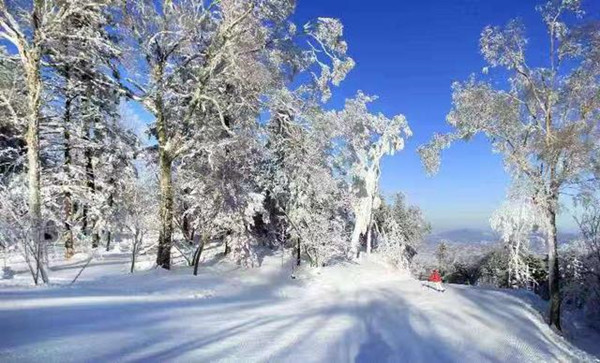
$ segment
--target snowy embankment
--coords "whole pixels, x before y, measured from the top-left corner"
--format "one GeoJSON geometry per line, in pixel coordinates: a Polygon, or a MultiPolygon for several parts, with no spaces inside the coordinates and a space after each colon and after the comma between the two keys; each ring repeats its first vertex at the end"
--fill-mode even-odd
{"type": "MultiPolygon", "coordinates": [[[[415,362],[471,361],[542,362],[586,361],[591,359],[550,330],[535,310],[522,299],[506,292],[451,285],[444,294],[420,286],[419,282],[372,262],[341,265],[316,271],[307,270],[290,280],[290,268],[282,266],[281,257],[267,257],[261,268],[245,271],[220,262],[203,268],[199,276],[191,276],[188,269],[172,271],[152,270],[129,275],[127,255],[113,254],[91,263],[74,285],[39,288],[0,287],[0,361],[220,361],[371,362],[392,361],[415,362]]],[[[85,261],[55,268],[54,281],[70,281],[85,261]]]]}

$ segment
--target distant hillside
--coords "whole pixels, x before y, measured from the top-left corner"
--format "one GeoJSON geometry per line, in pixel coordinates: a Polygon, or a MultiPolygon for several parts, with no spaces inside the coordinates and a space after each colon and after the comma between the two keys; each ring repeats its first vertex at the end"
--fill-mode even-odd
{"type": "MultiPolygon", "coordinates": [[[[458,245],[489,245],[498,242],[500,237],[498,234],[491,230],[471,228],[463,228],[461,229],[456,229],[440,232],[432,233],[426,237],[422,249],[429,250],[437,246],[443,240],[451,244],[458,245]]],[[[545,252],[545,242],[543,236],[538,233],[532,237],[531,244],[532,250],[539,253],[545,252]]],[[[567,243],[577,238],[579,234],[571,232],[559,232],[558,236],[559,244],[567,243]]]]}
{"type": "Polygon", "coordinates": [[[492,243],[498,240],[498,236],[493,231],[480,229],[462,228],[464,229],[457,229],[434,233],[433,233],[426,237],[425,242],[428,244],[432,244],[437,245],[442,240],[446,240],[449,242],[457,244],[473,244],[471,243],[485,244],[492,243]]]}

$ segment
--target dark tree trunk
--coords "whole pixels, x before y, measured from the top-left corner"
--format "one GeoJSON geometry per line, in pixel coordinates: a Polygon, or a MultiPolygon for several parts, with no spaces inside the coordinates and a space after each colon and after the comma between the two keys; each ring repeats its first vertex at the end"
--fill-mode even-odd
{"type": "Polygon", "coordinates": [[[230,255],[229,254],[231,251],[231,249],[227,242],[228,241],[225,241],[225,245],[224,256],[230,255]]]}
{"type": "MultiPolygon", "coordinates": [[[[188,242],[191,246],[193,244],[195,232],[190,221],[190,217],[187,212],[189,207],[185,200],[182,203],[182,214],[183,212],[181,226],[182,233],[184,237],[188,242]]],[[[189,195],[190,191],[187,187],[182,191],[185,196],[189,195]]]]}
{"type": "Polygon", "coordinates": [[[296,266],[300,266],[301,264],[301,242],[300,238],[297,238],[296,255],[296,266]]]}
{"type": "MultiPolygon", "coordinates": [[[[162,94],[160,93],[156,97],[157,109],[158,111],[156,116],[157,136],[159,148],[159,174],[160,196],[160,224],[159,239],[156,264],[165,269],[170,269],[170,259],[172,243],[173,221],[173,202],[172,179],[172,160],[170,152],[167,148],[169,137],[168,137],[166,121],[163,111],[162,98],[162,94]]],[[[159,65],[155,71],[158,79],[162,79],[163,69],[159,65]]]]}
{"type": "MultiPolygon", "coordinates": [[[[93,152],[91,143],[94,136],[95,120],[92,118],[86,122],[84,133],[85,148],[84,152],[86,180],[86,186],[90,195],[93,199],[96,190],[93,160],[93,152]]],[[[92,248],[97,248],[99,244],[100,239],[95,227],[94,217],[90,216],[88,202],[87,200],[83,210],[83,231],[87,236],[92,235],[92,248]]],[[[88,94],[88,100],[90,98],[88,94]]]]}
{"type": "MultiPolygon", "coordinates": [[[[188,241],[190,243],[194,242],[193,241],[193,234],[190,229],[190,226],[189,219],[187,215],[188,214],[184,214],[182,220],[182,232],[184,236],[188,241]]],[[[184,207],[185,209],[185,205],[184,203],[184,207]]]]}
{"type": "Polygon", "coordinates": [[[84,203],[82,207],[82,230],[83,232],[87,237],[88,233],[88,208],[87,203],[84,203]]]}
{"type": "MultiPolygon", "coordinates": [[[[73,223],[73,202],[71,193],[67,185],[65,189],[64,201],[65,217],[64,227],[65,231],[64,237],[65,257],[68,259],[72,257],[74,253],[74,240],[72,227],[73,223]]],[[[64,163],[64,172],[68,179],[70,176],[70,169],[72,161],[70,143],[70,135],[69,126],[71,117],[70,113],[71,109],[71,101],[70,96],[67,92],[65,105],[64,124],[64,163]]],[[[69,74],[67,67],[67,82],[69,82],[68,76],[69,74]]]]}
{"type": "Polygon", "coordinates": [[[108,252],[110,250],[110,246],[112,237],[112,234],[110,230],[108,232],[107,230],[107,234],[106,251],[108,252]]]}
{"type": "MultiPolygon", "coordinates": [[[[549,319],[549,325],[554,327],[560,331],[561,329],[560,317],[561,303],[561,297],[559,288],[560,280],[557,246],[558,242],[557,238],[556,217],[556,211],[552,206],[548,211],[550,219],[550,232],[547,237],[548,247],[548,280],[550,300],[549,319]]],[[[556,206],[556,203],[551,204],[556,206]]]]}
{"type": "Polygon", "coordinates": [[[132,260],[131,262],[130,273],[133,273],[135,268],[136,258],[138,251],[140,245],[141,247],[142,238],[143,238],[139,230],[140,229],[136,229],[134,238],[134,242],[132,250],[132,260]]]}
{"type": "Polygon", "coordinates": [[[207,238],[203,235],[200,241],[197,249],[195,252],[193,262],[194,267],[193,274],[195,276],[196,276],[198,272],[199,262],[204,247],[206,243],[207,238]]]}
{"type": "MultiPolygon", "coordinates": [[[[109,185],[111,186],[110,195],[109,194],[108,200],[109,212],[112,213],[112,211],[114,204],[114,192],[115,180],[112,176],[109,180],[109,185]]],[[[106,249],[107,253],[110,249],[110,246],[112,238],[112,231],[111,233],[112,224],[107,227],[109,228],[108,229],[106,235],[107,240],[106,243],[106,249]]],[[[113,168],[113,173],[115,172],[113,168]]]]}
{"type": "Polygon", "coordinates": [[[188,242],[189,244],[193,244],[193,243],[195,236],[195,230],[191,225],[189,216],[186,213],[183,217],[182,224],[182,233],[184,237],[188,242]]]}
{"type": "MultiPolygon", "coordinates": [[[[72,104],[71,79],[71,72],[70,65],[66,64],[64,69],[65,85],[66,83],[65,94],[65,104],[63,124],[64,150],[64,172],[67,179],[71,179],[70,170],[72,162],[70,139],[71,112],[72,104]]],[[[64,205],[65,214],[64,231],[65,229],[64,237],[65,257],[68,259],[74,255],[74,240],[72,228],[73,224],[73,205],[72,196],[68,185],[65,186],[64,205]]],[[[69,45],[68,41],[65,41],[65,52],[69,54],[69,45]]]]}
{"type": "MultiPolygon", "coordinates": [[[[95,225],[94,218],[89,215],[89,208],[87,204],[84,207],[83,219],[84,217],[84,230],[88,236],[91,232],[92,240],[92,248],[97,248],[99,245],[99,240],[100,240],[98,232],[96,230],[95,225]]],[[[86,185],[88,189],[92,196],[95,194],[95,177],[93,165],[92,151],[88,146],[85,151],[86,165],[86,185]]]]}
{"type": "Polygon", "coordinates": [[[172,244],[173,197],[172,193],[171,162],[166,155],[162,151],[160,159],[160,180],[161,202],[160,210],[161,226],[159,237],[159,241],[156,265],[166,269],[170,269],[170,255],[172,244]]]}

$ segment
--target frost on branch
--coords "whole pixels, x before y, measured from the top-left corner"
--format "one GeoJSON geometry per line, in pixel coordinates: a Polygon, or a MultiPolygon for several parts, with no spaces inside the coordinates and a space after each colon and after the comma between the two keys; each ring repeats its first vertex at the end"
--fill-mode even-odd
{"type": "Polygon", "coordinates": [[[331,91],[329,87],[329,82],[337,86],[355,66],[354,60],[347,55],[347,44],[343,39],[343,26],[339,20],[331,18],[318,18],[315,24],[309,23],[304,26],[304,29],[309,38],[308,42],[311,49],[308,53],[309,59],[313,62],[317,63],[320,69],[320,75],[313,74],[318,90],[321,92],[321,101],[325,103],[331,96],[331,91]],[[320,57],[319,54],[324,54],[324,57],[320,57]],[[316,42],[315,46],[312,41],[316,42]]]}
{"type": "Polygon", "coordinates": [[[419,147],[417,150],[428,174],[432,175],[438,172],[441,164],[441,150],[449,147],[454,136],[450,134],[443,135],[435,133],[431,141],[427,144],[419,147]]]}
{"type": "Polygon", "coordinates": [[[485,27],[481,34],[480,43],[481,52],[487,62],[493,67],[502,66],[508,69],[513,69],[519,67],[524,61],[524,53],[527,42],[524,36],[524,27],[518,20],[511,20],[504,29],[497,26],[489,26],[485,27]]]}

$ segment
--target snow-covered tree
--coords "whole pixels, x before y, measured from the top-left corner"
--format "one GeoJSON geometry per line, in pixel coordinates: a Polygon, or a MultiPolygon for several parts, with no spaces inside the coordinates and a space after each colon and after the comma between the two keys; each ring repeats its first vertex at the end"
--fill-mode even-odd
{"type": "MultiPolygon", "coordinates": [[[[185,77],[192,72],[192,68],[205,59],[202,55],[208,36],[202,36],[203,29],[212,35],[214,22],[202,1],[191,1],[177,2],[167,1],[153,2],[141,0],[125,1],[123,9],[122,29],[126,35],[125,43],[130,47],[127,78],[124,86],[130,86],[127,90],[127,95],[142,104],[155,118],[154,133],[158,142],[159,175],[161,200],[160,205],[161,224],[157,257],[157,265],[170,269],[170,252],[172,244],[173,204],[172,173],[173,161],[182,150],[189,147],[187,130],[194,107],[186,108],[191,102],[189,98],[193,87],[185,77]]],[[[193,102],[200,101],[197,96],[193,102]]]]}
{"type": "Polygon", "coordinates": [[[600,315],[600,205],[597,199],[587,201],[583,206],[583,212],[576,218],[582,238],[569,242],[562,250],[564,257],[561,262],[561,272],[564,277],[563,285],[565,289],[564,293],[566,301],[577,308],[582,308],[591,321],[596,321],[600,315]]]}
{"type": "Polygon", "coordinates": [[[28,207],[26,201],[27,190],[24,186],[24,175],[16,175],[8,179],[3,179],[0,185],[0,239],[3,249],[15,248],[20,251],[26,262],[33,279],[37,285],[42,277],[41,270],[45,264],[45,261],[39,261],[40,258],[45,258],[45,254],[38,251],[38,249],[45,246],[35,243],[30,237],[30,226],[27,220],[28,207]]]}
{"type": "Polygon", "coordinates": [[[158,202],[156,190],[157,184],[153,172],[147,168],[140,166],[136,172],[135,177],[122,184],[122,189],[120,193],[121,198],[118,211],[116,215],[120,221],[120,226],[122,230],[131,236],[130,246],[131,258],[131,263],[130,272],[134,273],[136,260],[143,248],[149,248],[156,245],[148,242],[146,238],[149,232],[155,230],[158,219],[158,202]]]}
{"type": "Polygon", "coordinates": [[[375,240],[374,247],[375,251],[399,267],[407,269],[416,253],[426,234],[430,233],[431,227],[425,220],[421,210],[418,207],[407,205],[404,195],[401,192],[394,195],[393,201],[390,205],[382,198],[382,205],[374,213],[373,239],[375,240]]]}
{"type": "MultiPolygon", "coordinates": [[[[346,54],[346,45],[342,37],[342,27],[338,20],[323,18],[308,24],[300,31],[288,19],[293,9],[292,2],[266,2],[255,3],[257,13],[251,12],[244,20],[250,28],[256,27],[263,36],[230,44],[243,59],[227,66],[226,70],[215,75],[205,90],[221,107],[221,112],[202,111],[203,133],[193,138],[194,147],[177,166],[176,183],[183,196],[178,204],[180,210],[185,210],[185,218],[179,218],[182,226],[195,219],[194,227],[223,242],[225,255],[239,263],[249,265],[257,265],[255,248],[262,245],[273,247],[301,233],[308,244],[302,247],[308,256],[309,244],[321,246],[324,240],[309,236],[313,233],[321,233],[321,229],[310,227],[316,222],[303,217],[327,219],[333,214],[317,208],[330,207],[319,197],[326,197],[334,201],[335,195],[318,186],[315,172],[331,180],[329,149],[331,139],[323,128],[326,123],[318,109],[321,102],[329,97],[330,85],[338,85],[352,67],[353,61],[346,54]],[[261,113],[267,114],[269,118],[265,124],[261,119],[261,113]],[[258,200],[262,200],[263,206],[258,208],[258,200]],[[277,5],[277,11],[268,10],[277,5]],[[254,216],[247,215],[252,211],[256,212],[254,216]],[[308,76],[299,83],[301,76],[308,76]]],[[[319,261],[328,259],[320,254],[319,261]]],[[[335,209],[337,204],[331,204],[330,210],[335,209]]]]}
{"type": "Polygon", "coordinates": [[[381,113],[373,114],[368,109],[368,104],[377,99],[359,92],[354,99],[347,100],[343,110],[332,114],[337,123],[343,127],[342,133],[347,145],[351,166],[351,172],[353,196],[352,202],[355,221],[351,239],[351,254],[354,258],[358,257],[360,250],[360,240],[362,235],[367,241],[367,252],[371,251],[371,234],[373,219],[373,213],[381,204],[379,197],[379,179],[381,172],[381,159],[386,155],[393,155],[396,151],[403,150],[405,138],[410,137],[412,133],[404,116],[399,114],[390,119],[381,113]]]}
{"type": "MultiPolygon", "coordinates": [[[[170,269],[173,244],[197,271],[205,242],[222,243],[224,255],[242,265],[258,265],[260,248],[289,248],[295,251],[298,264],[305,256],[314,267],[358,251],[361,238],[367,238],[370,252],[375,211],[380,203],[378,189],[381,158],[401,149],[410,132],[404,117],[369,113],[368,104],[376,98],[359,94],[340,111],[326,111],[325,104],[331,98],[333,86],[339,85],[354,66],[339,19],[318,18],[299,27],[292,22],[295,0],[80,0],[0,0],[0,36],[10,44],[0,50],[0,186],[7,197],[6,212],[2,221],[14,241],[23,241],[36,280],[47,282],[48,247],[41,235],[47,223],[57,226],[66,259],[83,249],[98,248],[104,240],[108,251],[118,233],[131,229],[136,247],[149,226],[140,217],[153,215],[154,193],[158,193],[158,236],[156,264],[170,269]],[[126,102],[140,104],[155,118],[147,127],[152,140],[142,150],[138,136],[126,127],[127,115],[120,115],[126,102]],[[157,169],[158,188],[149,187],[139,176],[141,154],[157,169]],[[27,186],[12,191],[12,186],[27,179],[27,186]],[[21,210],[28,204],[25,221],[21,210]],[[31,236],[25,242],[22,232],[31,236]]],[[[391,252],[393,239],[402,246],[417,243],[410,221],[391,212],[392,218],[381,225],[391,252]]]]}
{"type": "Polygon", "coordinates": [[[232,153],[237,141],[248,144],[243,138],[252,135],[252,125],[257,123],[265,98],[271,90],[283,88],[297,72],[318,64],[321,70],[314,73],[315,81],[326,96],[330,82],[339,82],[353,63],[339,60],[336,54],[345,54],[346,46],[341,40],[341,24],[333,19],[320,19],[314,24],[308,24],[298,35],[296,27],[287,20],[294,8],[294,2],[277,0],[249,1],[234,0],[207,2],[198,0],[152,2],[138,0],[126,2],[125,29],[130,29],[130,45],[136,57],[130,64],[143,65],[130,73],[122,85],[128,87],[128,95],[143,104],[156,118],[153,129],[158,141],[161,188],[161,230],[157,264],[169,269],[172,239],[174,199],[173,194],[173,166],[180,160],[191,155],[207,158],[215,153],[232,153]],[[297,41],[297,36],[308,37],[314,42],[309,49],[300,50],[297,41]],[[322,51],[336,61],[331,67],[317,56],[322,51]]]}
{"type": "Polygon", "coordinates": [[[28,215],[30,226],[31,240],[35,249],[34,253],[37,264],[36,269],[36,277],[38,270],[44,283],[48,282],[47,272],[43,262],[45,250],[42,237],[42,223],[40,173],[39,140],[39,130],[42,113],[43,82],[42,77],[42,58],[44,51],[44,44],[43,39],[51,35],[52,26],[57,26],[59,21],[56,16],[56,11],[44,8],[45,2],[41,1],[34,1],[32,10],[10,9],[8,5],[3,0],[0,4],[0,25],[2,29],[0,36],[14,45],[17,49],[20,62],[23,70],[26,87],[27,101],[25,141],[27,146],[28,194],[28,215]]]}
{"type": "Polygon", "coordinates": [[[525,51],[527,43],[522,24],[513,20],[504,28],[487,26],[481,34],[481,51],[489,66],[504,68],[499,76],[507,75],[507,89],[497,88],[495,82],[471,78],[453,85],[453,107],[446,120],[455,129],[453,133],[435,136],[429,145],[419,150],[428,170],[435,172],[439,167],[439,152],[456,140],[469,139],[480,132],[491,140],[494,151],[503,155],[507,169],[515,180],[528,185],[531,201],[545,211],[548,229],[544,231],[547,236],[549,267],[550,304],[549,323],[560,330],[560,303],[556,218],[559,208],[559,198],[565,189],[576,185],[589,178],[592,152],[599,126],[598,119],[600,110],[598,52],[598,34],[592,27],[584,27],[579,19],[584,15],[578,0],[550,1],[538,8],[546,26],[550,46],[546,66],[534,68],[527,62],[525,51]]]}
{"type": "MultiPolygon", "coordinates": [[[[49,108],[48,119],[41,131],[43,151],[54,162],[49,165],[47,176],[42,175],[43,184],[50,186],[49,192],[62,206],[62,210],[58,212],[64,221],[64,244],[67,257],[73,254],[76,240],[89,237],[92,247],[98,247],[102,231],[102,206],[104,183],[100,169],[108,151],[119,153],[120,149],[114,149],[105,146],[122,135],[116,123],[119,95],[117,85],[112,76],[112,70],[120,53],[117,41],[109,28],[113,29],[112,1],[81,1],[84,11],[62,21],[55,37],[48,40],[45,62],[47,66],[46,74],[49,108]]],[[[57,6],[68,8],[66,2],[57,2],[57,6]]]]}
{"type": "Polygon", "coordinates": [[[533,274],[527,261],[527,257],[530,252],[529,243],[532,237],[532,233],[539,229],[546,231],[548,227],[544,225],[548,222],[546,217],[544,211],[527,199],[510,199],[501,206],[493,215],[490,220],[491,227],[500,234],[501,240],[508,249],[508,282],[510,287],[525,287],[534,282],[533,274]]]}
{"type": "Polygon", "coordinates": [[[263,165],[262,185],[265,190],[269,223],[266,227],[273,239],[287,247],[293,247],[296,254],[296,263],[300,264],[302,254],[306,256],[313,265],[321,265],[328,262],[331,258],[344,255],[347,249],[345,212],[349,208],[345,172],[338,168],[340,154],[336,142],[342,134],[334,114],[322,111],[317,101],[305,101],[292,92],[283,91],[273,97],[273,114],[267,129],[266,159],[263,165]]]}
{"type": "Polygon", "coordinates": [[[5,49],[2,49],[0,55],[0,148],[0,174],[5,177],[9,175],[22,172],[23,168],[23,158],[26,154],[24,137],[26,125],[25,121],[27,110],[27,97],[23,77],[18,59],[9,56],[5,49]]]}
{"type": "Polygon", "coordinates": [[[437,268],[443,272],[445,268],[447,263],[448,253],[448,247],[449,243],[445,240],[443,240],[439,242],[439,243],[436,250],[437,268]]]}
{"type": "MultiPolygon", "coordinates": [[[[42,169],[41,160],[53,152],[48,146],[47,134],[57,133],[52,124],[55,119],[56,99],[51,86],[55,80],[54,67],[59,43],[72,42],[88,45],[79,49],[96,49],[107,45],[106,38],[102,38],[98,27],[104,24],[105,15],[104,10],[109,2],[102,0],[85,0],[73,2],[56,0],[50,1],[32,0],[34,1],[0,1],[0,36],[11,44],[17,50],[10,57],[18,60],[20,72],[23,76],[23,84],[26,96],[23,118],[26,126],[23,130],[27,148],[28,198],[30,231],[33,244],[39,247],[36,253],[43,254],[46,249],[43,245],[42,230],[43,220],[42,169]],[[74,25],[67,32],[66,25],[74,25]]],[[[43,282],[48,282],[45,266],[38,266],[43,282]]],[[[93,53],[87,52],[75,56],[85,60],[93,53]]],[[[72,71],[81,71],[80,65],[76,62],[72,71]]],[[[37,258],[36,261],[43,261],[47,258],[37,258]]],[[[101,83],[100,79],[93,80],[101,83]]]]}

